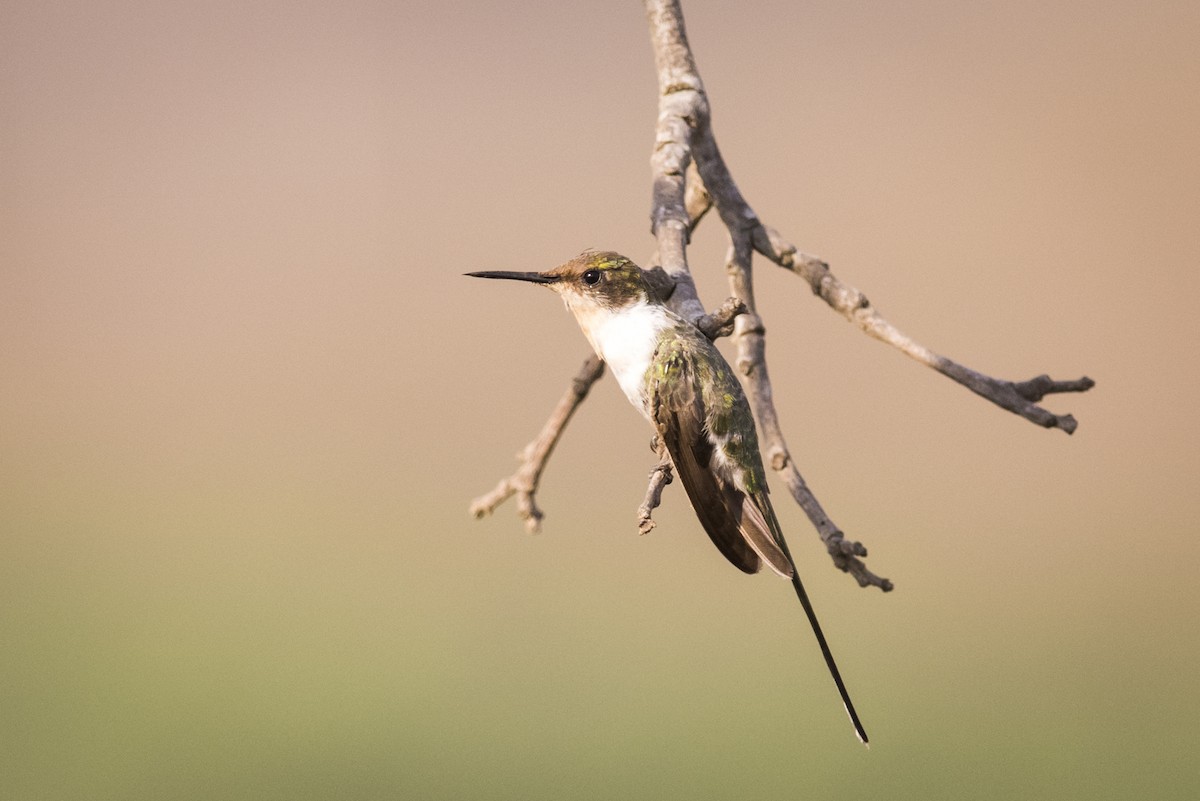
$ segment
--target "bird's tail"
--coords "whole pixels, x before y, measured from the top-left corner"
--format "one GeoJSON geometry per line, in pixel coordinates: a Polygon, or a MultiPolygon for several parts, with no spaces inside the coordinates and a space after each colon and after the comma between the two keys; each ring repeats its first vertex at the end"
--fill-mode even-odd
{"type": "Polygon", "coordinates": [[[854,728],[856,735],[863,744],[869,746],[868,736],[859,718],[823,632],[808,595],[805,589],[768,497],[765,491],[754,498],[763,511],[776,541],[792,568],[791,582],[810,624],[828,669],[837,687],[845,708],[854,728]]]}

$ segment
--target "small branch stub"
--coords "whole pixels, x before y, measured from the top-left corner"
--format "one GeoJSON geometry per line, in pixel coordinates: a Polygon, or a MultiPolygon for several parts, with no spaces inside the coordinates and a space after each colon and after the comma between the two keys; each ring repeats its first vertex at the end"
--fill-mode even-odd
{"type": "Polygon", "coordinates": [[[663,489],[673,481],[672,465],[665,453],[660,456],[660,461],[651,471],[649,475],[649,481],[645,497],[638,509],[638,530],[641,535],[648,534],[656,525],[652,518],[652,512],[660,505],[663,489]]]}
{"type": "Polygon", "coordinates": [[[737,316],[747,313],[747,307],[741,299],[730,297],[713,313],[704,315],[696,322],[696,326],[711,340],[731,335],[734,330],[734,326],[737,316]]]}

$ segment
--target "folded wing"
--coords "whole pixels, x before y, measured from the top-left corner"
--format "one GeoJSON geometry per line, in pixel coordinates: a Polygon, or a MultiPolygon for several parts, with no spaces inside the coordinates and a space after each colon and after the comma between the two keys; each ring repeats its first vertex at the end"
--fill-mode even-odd
{"type": "Polygon", "coordinates": [[[653,387],[650,412],[660,438],[669,453],[699,520],[712,541],[729,561],[744,572],[757,573],[764,562],[780,576],[791,577],[794,569],[775,539],[766,517],[773,514],[768,507],[763,509],[737,487],[714,460],[718,458],[709,435],[710,414],[706,408],[693,357],[683,349],[674,349],[657,357],[652,367],[657,377],[653,387]]]}

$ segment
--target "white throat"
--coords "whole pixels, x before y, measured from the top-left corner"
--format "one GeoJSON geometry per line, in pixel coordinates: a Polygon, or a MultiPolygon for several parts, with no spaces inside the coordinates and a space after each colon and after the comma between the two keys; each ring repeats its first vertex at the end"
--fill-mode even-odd
{"type": "Polygon", "coordinates": [[[574,314],[585,335],[595,351],[609,367],[627,398],[647,419],[650,415],[645,402],[645,376],[658,343],[661,330],[675,324],[675,318],[663,305],[644,302],[614,310],[591,304],[567,302],[567,306],[574,314]]]}

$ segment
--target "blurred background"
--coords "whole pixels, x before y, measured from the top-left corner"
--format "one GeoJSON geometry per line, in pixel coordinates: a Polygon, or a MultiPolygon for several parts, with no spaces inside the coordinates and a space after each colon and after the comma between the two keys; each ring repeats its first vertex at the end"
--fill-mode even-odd
{"type": "MultiPolygon", "coordinates": [[[[833,568],[800,510],[776,493],[783,523],[873,742],[858,746],[787,583],[731,569],[702,534],[678,485],[669,489],[652,535],[636,536],[635,513],[652,463],[647,426],[606,378],[579,412],[543,478],[544,533],[526,535],[510,504],[483,522],[468,518],[468,503],[509,472],[588,352],[575,324],[549,292],[460,278],[467,269],[546,269],[591,246],[646,258],[656,80],[639,3],[213,2],[5,3],[0,15],[0,791],[4,799],[918,798],[1194,798],[1200,793],[1197,568],[1200,233],[1200,6],[1193,2],[752,3],[685,2],[688,30],[712,102],[718,139],[744,194],[764,219],[866,293],[887,318],[928,347],[995,376],[1097,379],[1094,391],[1046,401],[1081,421],[1074,437],[1033,427],[860,334],[789,275],[763,264],[757,278],[779,411],[802,471],[835,522],[870,548],[869,566],[897,583],[893,594],[863,589],[833,568]]],[[[698,231],[691,259],[706,304],[724,299],[723,235],[710,219],[698,231]]]]}

